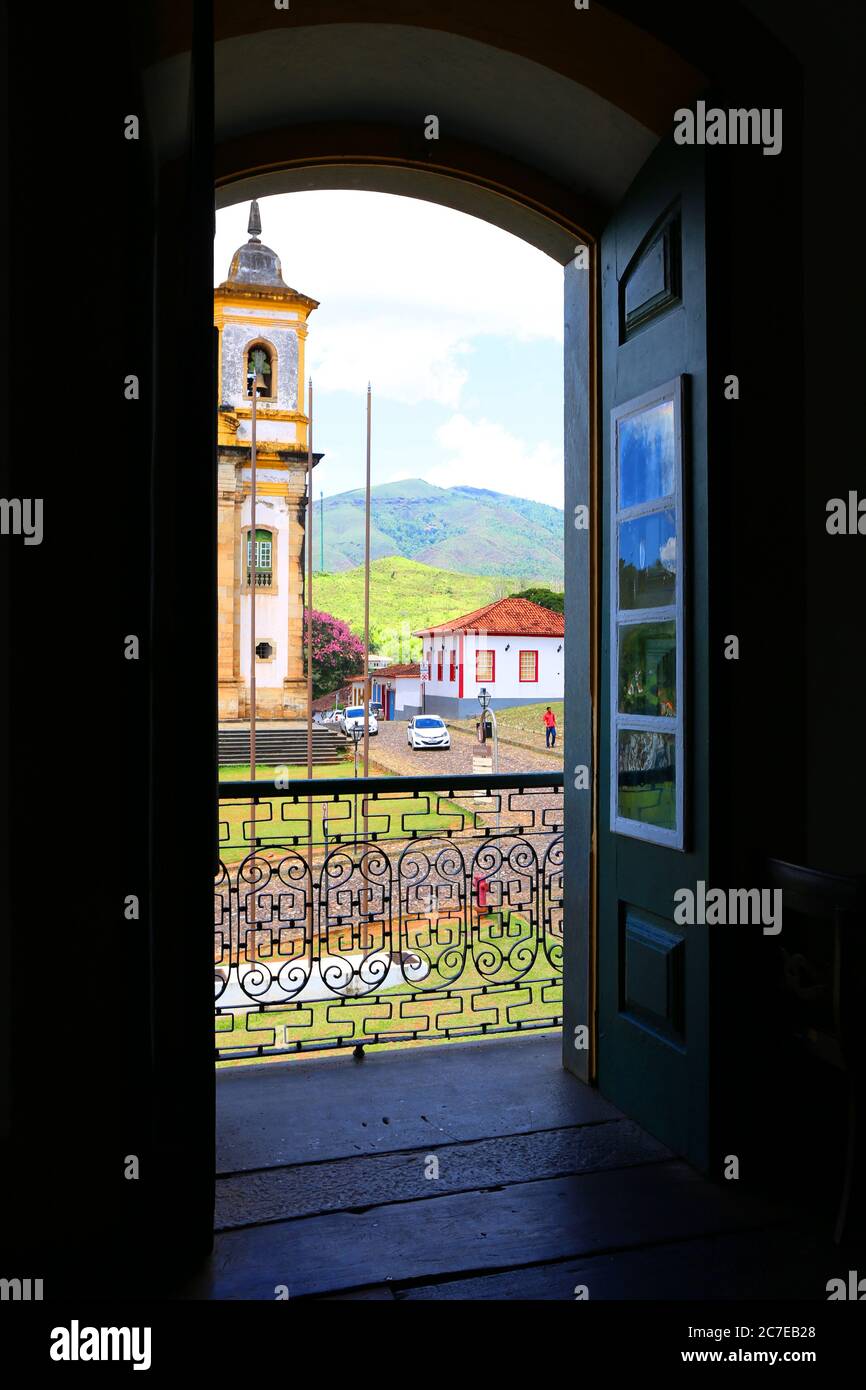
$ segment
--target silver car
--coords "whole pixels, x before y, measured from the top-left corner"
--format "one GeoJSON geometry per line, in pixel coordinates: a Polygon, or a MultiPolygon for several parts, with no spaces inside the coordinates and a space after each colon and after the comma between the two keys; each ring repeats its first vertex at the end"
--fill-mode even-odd
{"type": "Polygon", "coordinates": [[[411,718],[407,728],[407,742],[413,749],[430,748],[450,749],[450,733],[442,719],[437,716],[429,715],[421,715],[411,718]]]}

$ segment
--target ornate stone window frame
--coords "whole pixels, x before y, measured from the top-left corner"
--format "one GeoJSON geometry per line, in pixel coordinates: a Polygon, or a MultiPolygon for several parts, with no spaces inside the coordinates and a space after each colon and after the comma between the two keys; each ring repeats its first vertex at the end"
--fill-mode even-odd
{"type": "Polygon", "coordinates": [[[276,402],[278,398],[278,354],[275,345],[261,335],[257,335],[248,342],[243,348],[242,387],[242,398],[251,408],[252,396],[247,394],[247,371],[250,353],[257,347],[262,347],[267,351],[271,368],[269,393],[257,398],[259,402],[276,402]]]}
{"type": "MultiPolygon", "coordinates": [[[[262,519],[257,519],[256,530],[265,530],[271,533],[271,565],[272,583],[270,587],[257,589],[256,592],[269,597],[277,595],[279,591],[278,576],[279,538],[280,534],[278,529],[272,524],[263,524],[262,519]]],[[[241,526],[240,561],[241,592],[249,594],[252,586],[247,582],[247,572],[246,559],[249,534],[252,528],[248,521],[241,526]]]]}

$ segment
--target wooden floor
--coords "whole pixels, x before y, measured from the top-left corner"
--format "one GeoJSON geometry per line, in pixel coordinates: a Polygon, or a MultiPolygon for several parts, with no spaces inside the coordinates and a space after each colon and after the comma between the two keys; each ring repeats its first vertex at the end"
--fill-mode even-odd
{"type": "Polygon", "coordinates": [[[289,1297],[387,1300],[446,1299],[574,1299],[580,1285],[592,1299],[826,1298],[826,1280],[839,1272],[841,1258],[826,1239],[796,1230],[785,1211],[703,1179],[561,1066],[559,1038],[548,1034],[394,1052],[370,1051],[364,1060],[297,1058],[284,1064],[224,1069],[217,1074],[218,1164],[215,1252],[207,1275],[194,1297],[273,1300],[284,1285],[289,1297]]]}

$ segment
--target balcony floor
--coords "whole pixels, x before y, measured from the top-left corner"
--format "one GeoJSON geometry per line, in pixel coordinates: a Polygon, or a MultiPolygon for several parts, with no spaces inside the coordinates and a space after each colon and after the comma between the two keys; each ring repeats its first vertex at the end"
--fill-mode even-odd
{"type": "Polygon", "coordinates": [[[277,1286],[286,1285],[289,1297],[387,1300],[434,1299],[575,1299],[575,1286],[586,1285],[590,1299],[665,1299],[791,1297],[826,1299],[825,1283],[844,1262],[827,1237],[798,1231],[781,1210],[702,1178],[598,1095],[562,1070],[557,1034],[388,1052],[372,1049],[363,1060],[300,1058],[281,1064],[223,1069],[217,1075],[218,1165],[215,1248],[207,1276],[193,1297],[274,1300],[277,1286]]]}

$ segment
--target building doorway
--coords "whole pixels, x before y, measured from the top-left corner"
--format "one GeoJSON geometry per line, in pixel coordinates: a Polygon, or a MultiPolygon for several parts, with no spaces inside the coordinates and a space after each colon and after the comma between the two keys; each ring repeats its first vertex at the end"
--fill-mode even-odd
{"type": "MultiPolygon", "coordinates": [[[[269,721],[261,732],[258,780],[283,773],[285,796],[246,788],[243,767],[224,767],[220,792],[221,856],[216,919],[216,1041],[219,1064],[339,1049],[346,1052],[561,1029],[562,1013],[562,767],[560,750],[542,751],[544,698],[563,706],[564,616],[555,603],[564,578],[562,487],[562,268],[548,254],[460,210],[353,189],[253,201],[242,243],[248,205],[219,238],[215,269],[219,415],[220,713],[226,691],[243,714],[245,612],[254,603],[289,671],[303,672],[304,634],[297,617],[311,582],[313,610],[349,624],[353,609],[332,607],[360,571],[308,574],[302,555],[307,528],[317,539],[323,484],[336,519],[325,523],[329,551],[351,561],[358,528],[357,473],[338,472],[344,492],[324,476],[349,385],[323,352],[325,389],[316,394],[313,518],[297,505],[306,485],[304,439],[309,447],[304,363],[314,363],[317,331],[338,355],[347,331],[329,298],[322,218],[368,237],[366,292],[372,299],[368,371],[385,375],[377,424],[377,490],[388,514],[375,513],[377,566],[386,565],[385,590],[371,586],[371,648],[391,682],[386,720],[370,753],[383,782],[357,793],[348,742],[337,765],[314,766],[315,782],[302,789],[303,767],[272,767],[264,747],[276,734],[269,721]],[[273,577],[270,587],[232,585],[237,544],[251,528],[251,416],[243,367],[258,340],[269,342],[274,407],[261,403],[256,565],[273,577]],[[456,619],[469,608],[475,621],[438,657],[437,684],[461,696],[460,718],[447,727],[433,706],[419,715],[419,664],[427,622],[456,619]],[[458,349],[476,364],[466,393],[487,391],[488,415],[478,424],[453,412],[461,403],[454,384],[425,396],[400,356],[407,334],[422,348],[425,326],[435,344],[451,294],[444,345],[414,368],[425,381],[458,376],[450,355],[458,349]],[[426,242],[430,307],[406,297],[397,328],[372,316],[396,277],[399,251],[426,242]],[[507,735],[509,713],[535,714],[537,750],[508,737],[496,763],[475,739],[478,685],[489,686],[507,735]],[[419,443],[426,430],[454,444],[455,427],[513,445],[514,457],[444,458],[446,472],[419,443]],[[418,471],[401,492],[387,470],[395,414],[413,396],[410,441],[397,463],[418,471]],[[511,280],[534,298],[539,326],[529,335],[522,306],[499,309],[500,284],[511,280]],[[474,655],[479,643],[493,652],[489,670],[474,655]],[[435,561],[430,534],[454,560],[435,561]],[[407,558],[390,552],[410,529],[407,558]],[[388,794],[388,774],[401,777],[402,789],[388,794]],[[282,253],[294,234],[296,264],[282,253]],[[491,555],[499,556],[503,573],[491,572],[491,555]]],[[[346,713],[333,727],[347,736],[357,689],[343,702],[340,689],[319,696],[346,713]]],[[[259,689],[256,706],[267,721],[274,712],[259,689]]],[[[415,284],[414,255],[406,260],[407,285],[415,284]]],[[[336,435],[338,460],[353,443],[336,435]]]]}

